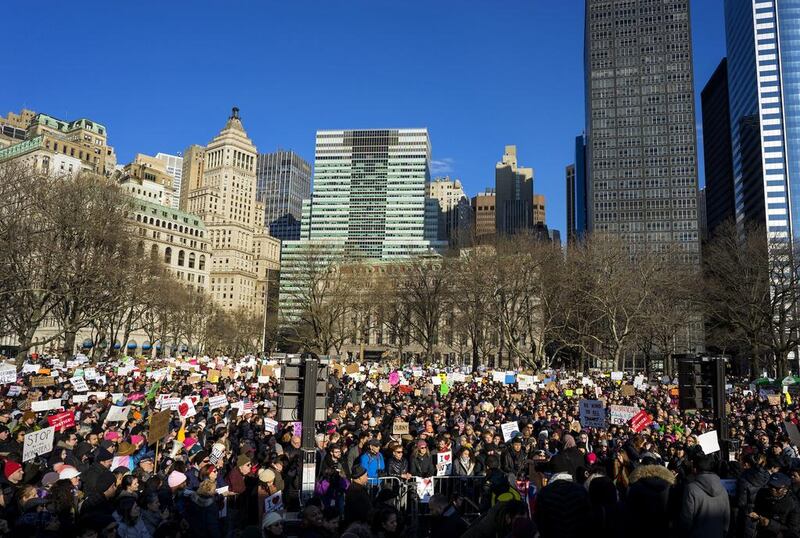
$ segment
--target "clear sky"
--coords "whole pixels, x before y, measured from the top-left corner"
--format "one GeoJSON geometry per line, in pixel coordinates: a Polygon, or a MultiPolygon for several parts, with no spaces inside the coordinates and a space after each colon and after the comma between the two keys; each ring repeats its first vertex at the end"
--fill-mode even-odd
{"type": "MultiPolygon", "coordinates": [[[[313,163],[315,130],[322,129],[428,127],[432,141],[434,173],[461,178],[469,196],[494,183],[494,167],[506,144],[517,144],[520,165],[535,167],[535,191],[547,195],[547,225],[565,231],[564,167],[573,161],[574,137],[583,130],[583,0],[215,0],[56,1],[4,0],[2,11],[7,24],[7,44],[0,64],[4,80],[0,88],[0,115],[26,107],[65,119],[88,117],[106,125],[120,163],[130,162],[136,153],[178,153],[191,143],[205,144],[222,128],[232,106],[239,106],[246,130],[261,152],[291,148],[313,163]]],[[[725,52],[722,0],[691,0],[697,96],[725,52]]]]}

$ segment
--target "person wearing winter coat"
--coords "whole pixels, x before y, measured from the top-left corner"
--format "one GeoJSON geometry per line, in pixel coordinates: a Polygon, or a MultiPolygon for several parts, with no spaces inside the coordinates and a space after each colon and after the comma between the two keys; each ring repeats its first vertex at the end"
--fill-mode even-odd
{"type": "Polygon", "coordinates": [[[385,464],[383,456],[380,452],[381,445],[380,441],[376,439],[371,439],[368,444],[368,449],[360,457],[359,462],[362,467],[367,470],[368,477],[371,481],[376,482],[378,478],[382,475],[385,468],[385,464]]]}
{"type": "Polygon", "coordinates": [[[573,436],[567,433],[563,440],[563,449],[551,459],[551,465],[553,473],[566,472],[574,476],[578,468],[584,464],[584,457],[577,447],[573,436]]]}
{"type": "Polygon", "coordinates": [[[511,441],[510,445],[503,453],[501,457],[501,469],[506,473],[511,473],[516,476],[520,475],[528,459],[525,451],[522,446],[522,436],[515,436],[511,441]]]}
{"type": "Polygon", "coordinates": [[[791,479],[782,473],[775,473],[770,478],[766,487],[761,489],[757,494],[753,511],[747,516],[756,523],[756,538],[800,537],[800,503],[790,491],[791,479]]]}
{"type": "Polygon", "coordinates": [[[655,538],[669,536],[670,506],[670,498],[675,481],[675,477],[666,467],[656,464],[638,466],[630,475],[628,492],[625,503],[625,516],[623,520],[627,526],[627,536],[638,536],[643,528],[647,528],[649,535],[655,538]]]}
{"type": "Polygon", "coordinates": [[[695,480],[687,484],[684,493],[678,523],[679,533],[685,538],[703,538],[711,536],[725,536],[730,523],[730,503],[727,492],[717,475],[712,471],[714,467],[714,461],[712,457],[705,455],[696,456],[694,467],[696,475],[695,480]]]}
{"type": "Polygon", "coordinates": [[[367,523],[372,509],[372,502],[367,488],[368,476],[366,470],[357,463],[353,468],[351,474],[351,483],[345,495],[344,514],[344,523],[345,527],[357,522],[363,523],[367,523]]]}
{"type": "Polygon", "coordinates": [[[432,459],[428,451],[427,443],[423,440],[419,440],[415,449],[412,454],[410,461],[409,470],[411,474],[416,477],[427,478],[436,475],[436,469],[432,459]]]}
{"type": "Polygon", "coordinates": [[[404,479],[408,479],[412,476],[409,472],[408,463],[404,456],[403,448],[399,443],[393,442],[389,444],[387,451],[388,456],[385,460],[386,468],[386,475],[404,479]]]}
{"type": "Polygon", "coordinates": [[[479,462],[474,459],[471,448],[466,447],[462,447],[459,452],[453,463],[453,476],[479,476],[483,474],[483,469],[479,462]]]}
{"type": "Polygon", "coordinates": [[[186,505],[186,513],[185,517],[190,529],[189,535],[194,537],[205,538],[222,538],[222,530],[218,516],[219,510],[215,497],[216,491],[216,484],[210,480],[206,480],[200,484],[198,491],[189,493],[189,501],[186,505]]]}
{"type": "Polygon", "coordinates": [[[736,528],[742,538],[754,538],[757,533],[756,521],[748,516],[753,511],[757,494],[768,483],[770,475],[764,468],[767,459],[761,454],[756,455],[749,455],[744,458],[742,464],[744,469],[737,481],[736,512],[736,528]]]}

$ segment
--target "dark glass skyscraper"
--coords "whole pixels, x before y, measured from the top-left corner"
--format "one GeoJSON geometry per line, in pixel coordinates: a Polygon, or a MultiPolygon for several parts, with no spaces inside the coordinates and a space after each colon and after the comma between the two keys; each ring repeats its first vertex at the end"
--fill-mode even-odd
{"type": "Polygon", "coordinates": [[[709,237],[713,237],[718,226],[728,220],[733,221],[735,217],[735,206],[730,119],[727,60],[723,59],[701,92],[703,131],[703,142],[705,177],[705,204],[707,232],[709,237]]]}
{"type": "Polygon", "coordinates": [[[585,41],[586,120],[588,192],[588,230],[615,234],[629,243],[633,250],[645,248],[657,250],[674,241],[682,245],[690,260],[699,261],[699,246],[697,200],[697,164],[689,0],[586,0],[585,41]]]}
{"type": "Polygon", "coordinates": [[[272,236],[282,240],[296,240],[300,238],[300,222],[302,214],[302,200],[309,198],[311,189],[311,165],[292,151],[279,150],[273,153],[259,154],[257,161],[257,179],[256,198],[265,204],[265,220],[272,236]]]}

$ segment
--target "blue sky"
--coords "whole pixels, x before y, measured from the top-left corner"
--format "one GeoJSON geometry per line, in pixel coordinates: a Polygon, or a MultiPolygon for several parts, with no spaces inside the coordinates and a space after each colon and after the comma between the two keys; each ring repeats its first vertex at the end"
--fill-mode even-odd
{"type": "MultiPolygon", "coordinates": [[[[260,152],[291,148],[312,162],[316,129],[403,127],[426,127],[430,130],[435,171],[461,178],[469,195],[494,184],[494,167],[506,144],[517,144],[520,164],[536,168],[535,190],[546,195],[548,226],[565,230],[564,167],[573,161],[574,137],[583,130],[583,0],[407,0],[296,0],[156,1],[114,2],[87,0],[79,2],[7,0],[3,4],[4,19],[18,21],[10,35],[16,45],[3,54],[4,84],[0,85],[0,115],[26,107],[66,119],[88,117],[106,125],[120,163],[129,162],[136,153],[179,152],[192,143],[205,144],[220,130],[233,105],[240,107],[244,125],[260,152]]],[[[725,53],[722,0],[691,0],[697,95],[725,53]]]]}

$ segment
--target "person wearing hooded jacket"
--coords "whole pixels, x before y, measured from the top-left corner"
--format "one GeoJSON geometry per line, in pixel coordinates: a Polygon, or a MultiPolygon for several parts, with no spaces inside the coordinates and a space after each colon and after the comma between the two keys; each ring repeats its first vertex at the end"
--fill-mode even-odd
{"type": "Polygon", "coordinates": [[[696,474],[695,480],[687,484],[683,496],[681,509],[678,520],[678,530],[683,537],[694,538],[703,538],[713,536],[724,536],[728,529],[730,521],[730,503],[727,492],[717,475],[713,472],[714,464],[713,458],[707,455],[698,455],[693,463],[696,474]]]}
{"type": "Polygon", "coordinates": [[[216,484],[210,480],[205,480],[200,485],[198,489],[189,493],[189,502],[186,503],[186,512],[185,517],[190,529],[190,535],[203,538],[222,538],[222,530],[218,516],[219,510],[216,501],[216,484]]]}
{"type": "Polygon", "coordinates": [[[626,536],[638,536],[643,528],[647,528],[649,536],[666,538],[669,534],[670,510],[670,499],[673,492],[672,487],[675,483],[675,476],[665,467],[658,464],[639,465],[631,474],[629,478],[629,487],[624,506],[625,517],[621,519],[626,523],[626,536]]]}
{"type": "Polygon", "coordinates": [[[790,491],[791,479],[782,473],[775,473],[770,478],[766,486],[758,492],[752,512],[747,515],[756,523],[756,537],[761,538],[796,537],[800,536],[800,503],[790,491]]]}
{"type": "Polygon", "coordinates": [[[563,449],[551,459],[552,470],[554,473],[565,472],[574,476],[578,468],[584,464],[584,457],[577,447],[573,436],[568,434],[563,437],[563,449]]]}

